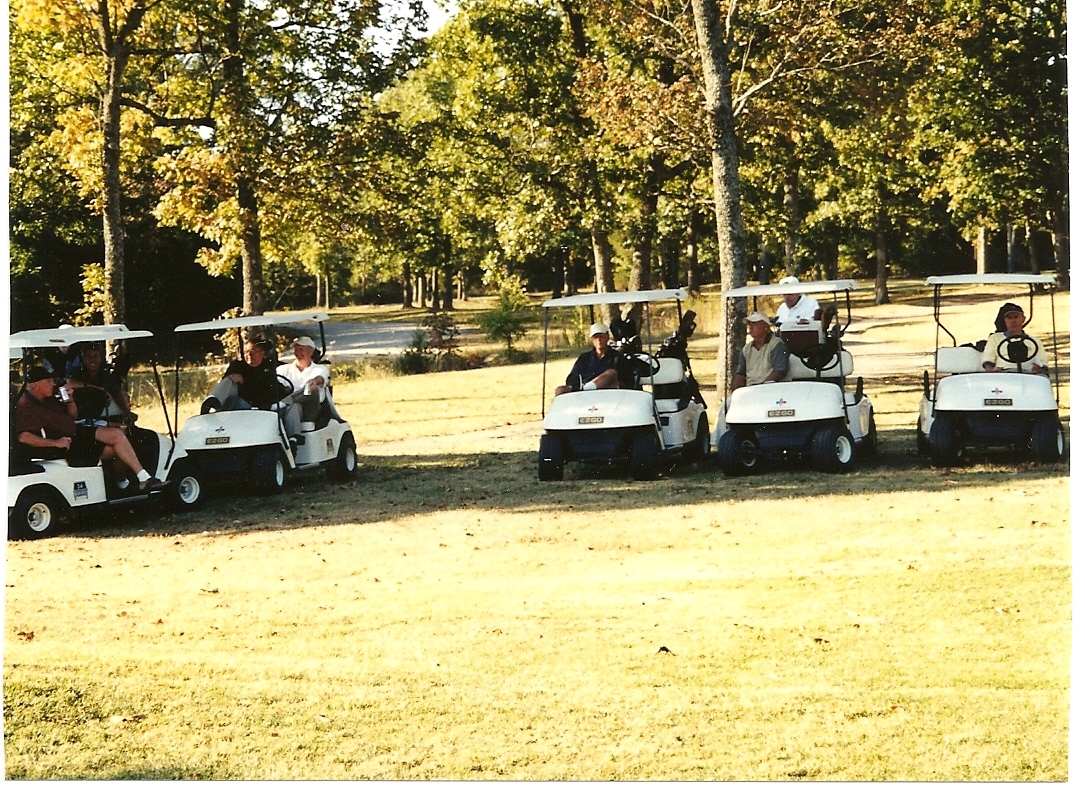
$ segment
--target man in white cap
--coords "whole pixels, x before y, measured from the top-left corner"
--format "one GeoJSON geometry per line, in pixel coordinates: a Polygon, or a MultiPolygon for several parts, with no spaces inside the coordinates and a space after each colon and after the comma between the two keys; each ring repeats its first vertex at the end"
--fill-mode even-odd
{"type": "MultiPolygon", "coordinates": [[[[802,324],[807,324],[818,317],[820,307],[817,300],[800,292],[783,295],[783,301],[777,309],[776,318],[778,324],[792,322],[802,324]]],[[[794,285],[800,282],[795,276],[789,276],[780,281],[779,285],[794,285]]]]}
{"type": "Polygon", "coordinates": [[[589,331],[592,347],[577,358],[563,386],[557,388],[555,394],[558,395],[573,391],[587,391],[598,389],[618,388],[619,382],[617,366],[618,354],[609,347],[609,330],[604,323],[593,323],[589,331]]]}
{"type": "Polygon", "coordinates": [[[330,382],[330,371],[327,365],[313,362],[316,345],[309,336],[301,336],[293,341],[294,361],[278,365],[277,374],[289,381],[294,389],[293,393],[276,404],[276,409],[285,409],[284,418],[287,434],[291,436],[301,432],[301,422],[312,422],[317,419],[321,403],[325,400],[327,386],[330,382]]]}
{"type": "Polygon", "coordinates": [[[745,318],[751,339],[743,348],[733,380],[732,388],[736,389],[747,386],[779,381],[785,378],[788,370],[789,352],[783,341],[773,333],[771,320],[761,312],[754,312],[745,318]]]}

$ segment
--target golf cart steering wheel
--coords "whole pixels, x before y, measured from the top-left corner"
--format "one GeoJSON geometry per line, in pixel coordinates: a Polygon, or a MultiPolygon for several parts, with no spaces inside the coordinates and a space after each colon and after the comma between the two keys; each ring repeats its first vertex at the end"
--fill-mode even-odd
{"type": "Polygon", "coordinates": [[[1012,364],[1022,365],[1034,358],[1039,353],[1039,346],[1035,339],[1025,333],[1014,336],[1007,336],[998,345],[996,350],[998,357],[1012,364]],[[1017,354],[1022,351],[1026,354],[1023,357],[1017,354]]]}
{"type": "Polygon", "coordinates": [[[276,374],[277,385],[278,385],[280,392],[278,400],[280,401],[293,394],[296,390],[292,382],[287,378],[281,375],[276,374]]]}
{"type": "Polygon", "coordinates": [[[801,355],[797,356],[804,367],[816,372],[822,370],[825,360],[820,349],[808,355],[801,355]]]}
{"type": "Polygon", "coordinates": [[[661,364],[658,358],[647,354],[641,354],[636,357],[639,363],[648,367],[649,375],[654,375],[659,372],[661,364]]]}

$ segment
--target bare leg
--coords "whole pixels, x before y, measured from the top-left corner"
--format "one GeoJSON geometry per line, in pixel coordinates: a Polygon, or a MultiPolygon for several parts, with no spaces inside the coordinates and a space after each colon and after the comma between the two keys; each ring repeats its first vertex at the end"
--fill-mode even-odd
{"type": "Polygon", "coordinates": [[[114,427],[100,427],[95,430],[95,440],[106,446],[101,455],[103,459],[115,458],[138,476],[144,469],[127,437],[122,430],[114,427]]]}

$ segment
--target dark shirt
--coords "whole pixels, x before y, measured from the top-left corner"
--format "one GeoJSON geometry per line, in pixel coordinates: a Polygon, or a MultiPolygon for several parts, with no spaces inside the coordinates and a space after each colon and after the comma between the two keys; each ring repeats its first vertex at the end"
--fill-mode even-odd
{"type": "MultiPolygon", "coordinates": [[[[69,415],[66,405],[52,397],[39,400],[25,391],[17,401],[14,419],[14,430],[16,434],[30,433],[50,439],[75,436],[77,429],[76,421],[69,415]]],[[[66,450],[59,448],[28,448],[23,445],[20,449],[23,454],[31,453],[42,458],[60,458],[66,454],[66,450]]]]}
{"type": "Polygon", "coordinates": [[[566,380],[566,384],[576,390],[582,390],[583,384],[592,380],[608,369],[617,369],[618,363],[618,353],[609,349],[603,357],[599,357],[593,348],[581,354],[576,360],[566,380]]]}
{"type": "Polygon", "coordinates": [[[121,399],[123,391],[119,382],[110,372],[103,370],[94,376],[85,368],[75,369],[70,377],[74,380],[78,380],[97,388],[88,388],[84,387],[74,389],[73,396],[77,406],[79,419],[94,419],[103,417],[104,412],[108,404],[107,394],[116,401],[121,399]]]}
{"type": "Polygon", "coordinates": [[[275,365],[266,359],[257,367],[253,367],[244,361],[239,359],[231,362],[224,373],[224,376],[236,373],[241,375],[243,379],[239,392],[241,397],[250,404],[261,409],[268,409],[279,400],[280,396],[275,365]]]}

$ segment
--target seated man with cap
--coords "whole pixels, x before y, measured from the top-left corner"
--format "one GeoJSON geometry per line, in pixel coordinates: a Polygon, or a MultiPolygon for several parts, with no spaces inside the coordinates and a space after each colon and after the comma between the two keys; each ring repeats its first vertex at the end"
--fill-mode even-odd
{"type": "Polygon", "coordinates": [[[995,332],[987,339],[982,360],[983,369],[988,372],[1017,371],[1048,375],[1048,361],[1044,346],[1039,340],[1027,335],[1024,330],[1025,318],[1023,310],[1017,303],[1008,302],[1001,306],[995,320],[995,332]],[[1009,340],[1021,340],[1023,336],[1027,340],[1018,345],[1018,349],[1023,349],[1026,354],[1036,350],[1035,355],[1025,361],[1020,362],[1012,361],[1013,352],[1010,348],[1012,344],[1000,349],[1000,345],[1009,340]]]}
{"type": "Polygon", "coordinates": [[[613,389],[619,387],[618,361],[618,353],[609,347],[609,328],[604,323],[593,323],[589,331],[592,347],[577,358],[564,384],[556,389],[555,396],[573,391],[588,391],[598,389],[613,389]]]}
{"type": "Polygon", "coordinates": [[[164,488],[167,484],[153,477],[145,470],[125,432],[114,426],[79,425],[76,420],[78,412],[74,399],[63,402],[55,397],[56,382],[52,374],[42,366],[30,367],[27,376],[26,389],[17,402],[14,417],[14,429],[18,443],[24,454],[34,458],[51,459],[65,458],[71,467],[94,467],[100,459],[113,460],[118,489],[126,489],[129,485],[128,472],[133,473],[140,493],[164,488]]]}
{"type": "Polygon", "coordinates": [[[314,341],[308,336],[301,336],[293,341],[294,360],[277,366],[277,374],[291,383],[294,391],[276,404],[273,408],[284,411],[284,421],[288,435],[293,436],[300,432],[302,422],[313,422],[317,419],[321,404],[325,399],[330,379],[330,370],[328,366],[313,361],[316,346],[314,341]]]}
{"type": "MultiPolygon", "coordinates": [[[[821,310],[818,301],[814,298],[800,293],[783,294],[783,300],[776,311],[776,320],[779,325],[790,322],[806,324],[818,318],[821,310]]],[[[799,280],[793,276],[789,276],[780,281],[780,285],[787,285],[798,284],[799,280]]]]}
{"type": "Polygon", "coordinates": [[[743,347],[732,383],[733,389],[783,380],[786,376],[789,364],[789,351],[786,345],[772,330],[771,320],[761,312],[756,311],[743,319],[747,324],[751,340],[743,347]]]}

